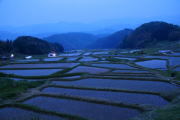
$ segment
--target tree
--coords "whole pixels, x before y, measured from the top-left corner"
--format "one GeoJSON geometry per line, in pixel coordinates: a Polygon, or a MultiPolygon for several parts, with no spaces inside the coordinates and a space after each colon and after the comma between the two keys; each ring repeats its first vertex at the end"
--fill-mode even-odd
{"type": "Polygon", "coordinates": [[[63,47],[60,45],[56,43],[57,44],[47,42],[47,41],[37,38],[29,36],[22,36],[20,37],[19,37],[15,40],[13,44],[15,48],[15,50],[17,53],[26,54],[37,55],[42,54],[46,54],[52,51],[58,52],[62,52],[63,51],[63,47]]]}

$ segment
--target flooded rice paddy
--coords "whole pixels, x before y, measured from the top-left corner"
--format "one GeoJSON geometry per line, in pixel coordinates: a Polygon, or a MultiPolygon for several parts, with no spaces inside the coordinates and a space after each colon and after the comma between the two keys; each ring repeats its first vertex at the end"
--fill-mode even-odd
{"type": "Polygon", "coordinates": [[[171,66],[175,66],[180,65],[180,61],[179,63],[180,59],[180,57],[164,56],[145,56],[145,58],[151,58],[156,59],[156,58],[168,60],[170,65],[171,66]]]}
{"type": "Polygon", "coordinates": [[[63,59],[64,58],[45,58],[44,61],[59,61],[63,59]]]}
{"type": "Polygon", "coordinates": [[[25,104],[37,106],[40,108],[47,110],[56,111],[54,112],[68,113],[74,115],[82,116],[83,117],[92,120],[110,120],[110,119],[114,120],[118,120],[120,119],[125,120],[132,117],[136,116],[140,113],[137,110],[125,108],[118,107],[107,105],[97,104],[93,103],[85,102],[74,100],[63,99],[59,99],[47,97],[37,97],[26,101],[26,102],[23,103],[25,104]]]}
{"type": "Polygon", "coordinates": [[[37,62],[41,60],[38,59],[29,59],[25,60],[16,60],[15,63],[24,63],[33,62],[37,62]]]}
{"type": "Polygon", "coordinates": [[[79,59],[79,57],[71,57],[67,58],[67,61],[75,61],[79,59]]]}
{"type": "Polygon", "coordinates": [[[84,62],[97,61],[98,59],[97,58],[89,57],[84,57],[78,61],[83,62],[84,62]]]}
{"type": "Polygon", "coordinates": [[[78,56],[82,54],[83,53],[68,53],[66,54],[61,54],[58,56],[66,56],[64,57],[73,56],[78,56]]]}
{"type": "Polygon", "coordinates": [[[100,79],[90,78],[88,79],[84,79],[77,81],[66,82],[62,81],[54,81],[53,83],[58,85],[75,86],[85,87],[102,88],[120,89],[131,90],[147,91],[156,92],[163,92],[168,90],[169,91],[176,90],[179,88],[175,86],[168,83],[162,82],[157,82],[136,80],[122,80],[104,79],[100,79]]]}
{"type": "Polygon", "coordinates": [[[136,69],[136,68],[123,64],[91,64],[94,66],[100,67],[104,67],[116,69],[136,69]]]}
{"type": "Polygon", "coordinates": [[[137,70],[115,70],[112,72],[117,73],[151,73],[149,71],[137,70]]]}
{"type": "MultiPolygon", "coordinates": [[[[179,71],[179,67],[176,66],[180,64],[180,57],[164,56],[140,56],[138,57],[122,55],[118,52],[112,53],[115,51],[105,50],[100,51],[86,51],[70,52],[58,55],[61,57],[53,58],[44,58],[44,61],[29,60],[19,60],[19,63],[0,66],[0,72],[3,73],[8,74],[9,78],[13,78],[15,80],[23,80],[19,78],[25,76],[27,77],[33,77],[33,80],[37,80],[42,77],[41,80],[46,81],[44,85],[30,90],[23,96],[17,96],[22,100],[18,103],[23,106],[25,105],[30,105],[30,108],[22,107],[23,108],[7,107],[0,108],[0,120],[19,120],[23,119],[32,120],[65,120],[72,119],[77,120],[80,118],[91,120],[128,120],[141,114],[144,107],[149,106],[153,108],[166,106],[171,102],[166,100],[165,100],[163,95],[174,95],[174,91],[178,92],[180,89],[175,83],[171,84],[170,79],[155,70],[166,70],[168,65],[172,67],[173,71],[179,71]],[[150,58],[151,60],[136,62],[140,57],[150,58]],[[12,76],[11,74],[17,75],[21,77],[12,76]],[[38,62],[38,64],[32,63],[27,62],[38,62]],[[169,64],[166,63],[166,60],[169,60],[169,64]],[[107,59],[111,56],[111,60],[107,59]],[[153,69],[146,69],[151,68],[153,69]]],[[[13,100],[12,104],[14,104],[13,100]]]]}
{"type": "Polygon", "coordinates": [[[49,63],[45,64],[14,64],[3,66],[0,67],[1,68],[55,68],[59,67],[64,68],[70,68],[75,66],[79,64],[80,63],[49,63]]]}
{"type": "Polygon", "coordinates": [[[99,74],[104,73],[110,71],[107,69],[94,67],[82,66],[77,66],[79,67],[75,68],[68,73],[84,73],[95,74],[99,74]]]}
{"type": "Polygon", "coordinates": [[[149,61],[137,62],[136,63],[136,64],[144,67],[155,69],[166,69],[167,67],[167,61],[163,60],[147,60],[149,61]]]}
{"type": "Polygon", "coordinates": [[[49,115],[43,114],[38,113],[30,111],[17,108],[13,108],[7,107],[9,108],[4,108],[0,110],[0,119],[3,120],[66,120],[62,118],[49,115]]]}
{"type": "Polygon", "coordinates": [[[162,98],[158,96],[154,95],[138,94],[132,93],[114,92],[102,91],[84,90],[74,89],[58,88],[50,87],[42,90],[42,92],[52,94],[63,94],[75,96],[84,97],[100,99],[109,100],[107,101],[124,102],[129,103],[134,104],[132,103],[139,104],[148,104],[158,106],[163,106],[167,104],[168,104],[168,102],[162,98]]]}
{"type": "Polygon", "coordinates": [[[0,72],[8,74],[12,74],[20,76],[45,76],[50,75],[57,72],[62,71],[62,69],[49,69],[51,70],[47,69],[37,69],[33,70],[0,70],[0,72]]]}
{"type": "Polygon", "coordinates": [[[113,57],[120,60],[128,60],[133,61],[137,59],[135,58],[131,58],[119,57],[113,57]]]}

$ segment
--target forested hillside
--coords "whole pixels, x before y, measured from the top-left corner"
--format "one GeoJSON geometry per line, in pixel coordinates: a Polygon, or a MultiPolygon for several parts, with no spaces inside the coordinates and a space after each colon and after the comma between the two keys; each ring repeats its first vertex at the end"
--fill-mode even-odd
{"type": "Polygon", "coordinates": [[[180,40],[180,27],[176,25],[171,24],[163,22],[149,22],[151,23],[146,23],[135,29],[133,33],[128,36],[123,40],[122,44],[120,44],[120,48],[142,48],[151,47],[162,42],[167,42],[167,41],[171,42],[180,40]]]}
{"type": "Polygon", "coordinates": [[[41,39],[29,36],[20,36],[22,37],[18,37],[15,41],[0,41],[0,53],[1,55],[4,54],[16,53],[23,54],[28,54],[35,55],[42,54],[46,54],[52,51],[58,52],[62,52],[64,50],[62,46],[58,43],[51,43],[41,39]]]}
{"type": "Polygon", "coordinates": [[[46,40],[50,42],[54,42],[61,43],[65,49],[65,50],[80,49],[87,49],[87,47],[88,45],[93,43],[96,39],[97,41],[97,37],[91,34],[85,33],[65,33],[63,34],[58,34],[50,36],[46,38],[43,38],[46,40]]]}
{"type": "Polygon", "coordinates": [[[101,38],[97,40],[92,44],[91,43],[90,48],[97,49],[113,49],[117,48],[120,43],[121,45],[122,40],[127,36],[133,32],[133,30],[129,29],[123,29],[125,30],[121,30],[110,35],[106,37],[101,38]]]}

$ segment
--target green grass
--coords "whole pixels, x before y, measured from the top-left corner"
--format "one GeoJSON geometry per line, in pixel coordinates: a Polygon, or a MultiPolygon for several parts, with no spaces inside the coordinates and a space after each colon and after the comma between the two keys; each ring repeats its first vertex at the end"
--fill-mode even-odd
{"type": "Polygon", "coordinates": [[[175,72],[175,80],[180,81],[180,72],[175,72]]]}
{"type": "Polygon", "coordinates": [[[146,112],[135,118],[129,119],[132,120],[180,120],[180,104],[179,100],[180,100],[178,97],[177,99],[168,105],[162,108],[159,108],[149,112],[146,112]]]}
{"type": "Polygon", "coordinates": [[[15,81],[11,79],[5,78],[0,78],[0,99],[6,100],[7,99],[11,99],[16,97],[20,94],[26,91],[31,88],[34,88],[43,84],[45,82],[41,81],[24,81],[26,80],[15,81]]]}
{"type": "Polygon", "coordinates": [[[167,71],[159,71],[161,75],[168,77],[174,77],[174,80],[179,81],[180,81],[180,72],[176,71],[169,70],[167,71]]]}
{"type": "Polygon", "coordinates": [[[160,109],[156,111],[157,115],[154,120],[180,120],[180,104],[175,104],[177,105],[174,105],[170,107],[162,109],[160,109]]]}
{"type": "Polygon", "coordinates": [[[156,71],[158,72],[162,75],[167,77],[171,77],[172,71],[167,71],[169,70],[164,71],[158,70],[156,71]]]}

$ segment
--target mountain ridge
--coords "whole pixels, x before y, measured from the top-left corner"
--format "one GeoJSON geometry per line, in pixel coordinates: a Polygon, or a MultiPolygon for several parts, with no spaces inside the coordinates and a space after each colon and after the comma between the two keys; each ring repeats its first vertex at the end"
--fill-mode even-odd
{"type": "Polygon", "coordinates": [[[119,45],[119,48],[143,48],[150,47],[160,42],[167,41],[176,41],[180,40],[180,27],[177,25],[172,24],[160,21],[152,21],[154,22],[145,23],[135,29],[133,33],[128,36],[123,40],[122,44],[119,45]]]}

